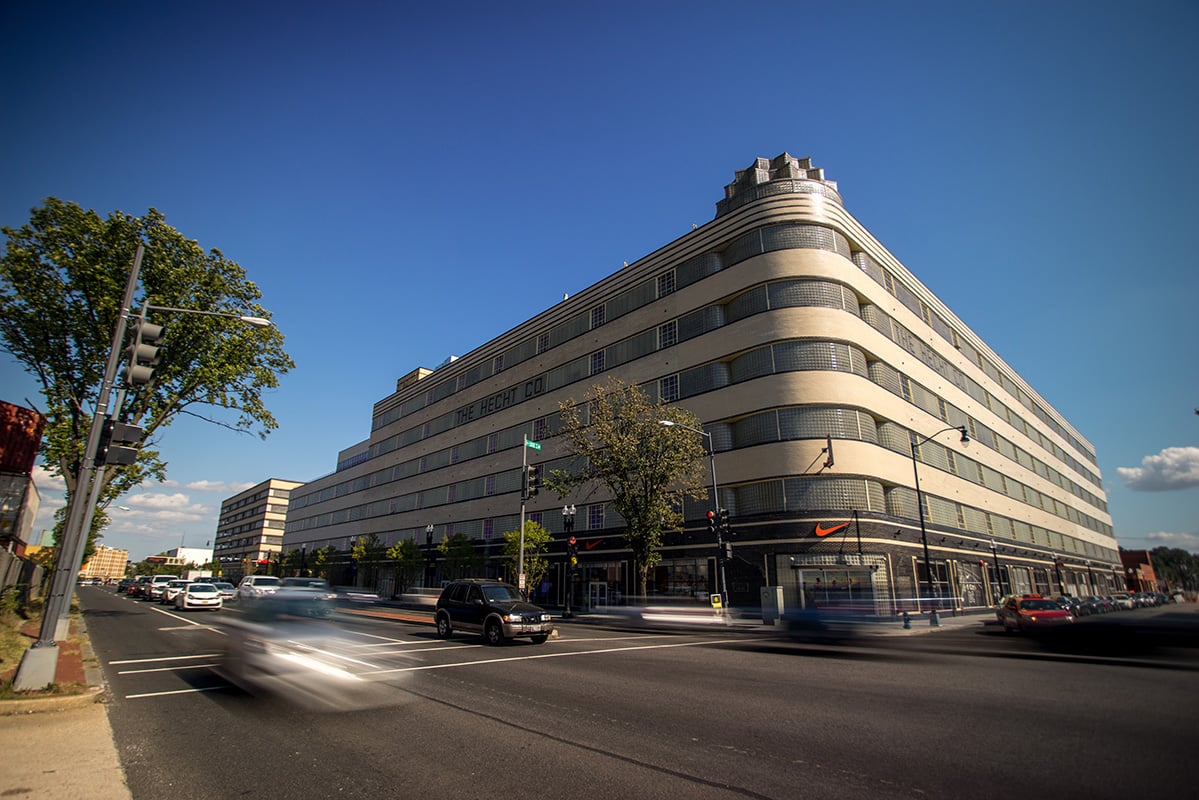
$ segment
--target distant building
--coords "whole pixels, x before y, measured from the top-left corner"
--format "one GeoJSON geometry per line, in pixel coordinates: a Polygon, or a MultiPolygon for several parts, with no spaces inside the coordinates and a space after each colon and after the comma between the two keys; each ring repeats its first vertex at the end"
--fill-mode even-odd
{"type": "Polygon", "coordinates": [[[1146,550],[1128,550],[1120,548],[1119,553],[1128,590],[1134,592],[1152,592],[1165,591],[1165,587],[1159,587],[1150,552],[1146,550]]]}
{"type": "Polygon", "coordinates": [[[212,548],[188,548],[180,547],[147,557],[147,561],[158,564],[162,564],[173,567],[183,567],[189,564],[201,567],[212,562],[214,553],[212,548]]]}
{"type": "Polygon", "coordinates": [[[276,572],[273,564],[281,558],[283,533],[291,491],[304,484],[298,482],[271,478],[222,502],[212,556],[220,564],[220,574],[228,580],[236,581],[246,574],[276,572]]]}
{"type": "Polygon", "coordinates": [[[97,578],[104,580],[116,580],[122,578],[125,574],[128,563],[128,550],[107,547],[99,544],[81,570],[80,577],[97,578]]]}
{"type": "MultiPolygon", "coordinates": [[[[414,369],[370,409],[371,436],[339,457],[337,470],[294,491],[284,534],[287,549],[334,547],[344,555],[355,537],[375,534],[384,546],[414,539],[437,565],[437,545],[453,534],[471,541],[484,561],[483,572],[515,580],[502,556],[503,533],[519,529],[523,463],[568,470],[574,461],[562,443],[560,406],[614,377],[697,414],[714,457],[719,507],[729,511],[733,558],[720,554],[706,522],[712,499],[683,502],[684,530],[668,532],[647,591],[657,597],[708,599],[725,568],[731,603],[757,608],[765,587],[781,588],[787,608],[844,603],[886,614],[901,608],[985,608],[1009,592],[1108,594],[1124,582],[1095,447],[848,212],[838,186],[808,160],[783,154],[735,172],[711,220],[431,372],[414,369]],[[544,446],[531,453],[526,438],[544,446]]],[[[554,605],[565,603],[572,580],[576,604],[601,605],[637,592],[634,564],[610,496],[599,490],[559,499],[544,490],[527,505],[528,517],[552,533],[549,575],[538,596],[554,605]],[[571,530],[578,541],[578,570],[567,561],[564,505],[577,506],[571,530]]],[[[1011,296],[993,298],[1018,320],[1020,296],[1036,289],[1014,285],[1011,296]]],[[[925,233],[935,237],[939,219],[925,219],[925,233]]],[[[960,269],[973,269],[970,251],[962,251],[960,269]]]]}

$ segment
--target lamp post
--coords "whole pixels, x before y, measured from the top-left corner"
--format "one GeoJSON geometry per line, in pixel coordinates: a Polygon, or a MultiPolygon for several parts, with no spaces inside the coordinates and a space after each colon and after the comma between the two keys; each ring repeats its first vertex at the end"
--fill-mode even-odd
{"type": "Polygon", "coordinates": [[[723,533],[722,526],[719,521],[721,518],[718,495],[718,487],[716,476],[713,441],[710,433],[687,425],[670,420],[659,420],[660,425],[668,427],[679,427],[697,434],[704,438],[706,443],[709,457],[712,483],[712,513],[716,522],[717,563],[719,584],[718,589],[721,598],[722,608],[728,609],[727,587],[725,569],[723,533]]]}
{"type": "Polygon", "coordinates": [[[425,537],[426,549],[426,587],[427,589],[433,580],[435,559],[433,552],[432,540],[434,529],[434,525],[430,522],[425,529],[426,539],[425,537]]]}
{"type": "Polygon", "coordinates": [[[930,600],[933,594],[931,563],[928,547],[926,525],[923,509],[922,494],[919,481],[917,456],[916,452],[917,448],[942,433],[953,430],[961,434],[960,442],[964,444],[969,443],[970,440],[965,426],[950,426],[910,444],[910,449],[914,475],[916,496],[926,574],[927,589],[930,600]]]}
{"type": "Polygon", "coordinates": [[[990,546],[992,553],[998,588],[1000,596],[1004,595],[1002,574],[998,557],[998,549],[995,541],[992,539],[990,542],[990,546]]]}
{"type": "Polygon", "coordinates": [[[1061,565],[1058,554],[1054,551],[1051,555],[1053,560],[1054,568],[1059,586],[1059,594],[1064,596],[1066,594],[1062,578],[1061,565]]]}
{"type": "Polygon", "coordinates": [[[577,545],[573,532],[576,509],[572,503],[570,506],[564,506],[562,510],[564,531],[567,535],[568,541],[567,551],[566,574],[567,589],[566,606],[563,616],[565,618],[573,618],[572,606],[573,602],[573,591],[577,559],[577,545]]]}

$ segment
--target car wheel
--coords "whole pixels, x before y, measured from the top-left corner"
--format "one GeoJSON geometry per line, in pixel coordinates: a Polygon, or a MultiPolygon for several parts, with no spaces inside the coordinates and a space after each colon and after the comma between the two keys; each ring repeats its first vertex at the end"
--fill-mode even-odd
{"type": "Polygon", "coordinates": [[[485,642],[489,645],[497,646],[504,644],[504,638],[501,624],[495,620],[489,620],[484,627],[484,636],[485,642]]]}
{"type": "Polygon", "coordinates": [[[535,644],[543,644],[549,639],[548,634],[543,634],[539,635],[531,636],[531,641],[535,644]]]}
{"type": "Polygon", "coordinates": [[[436,625],[437,636],[440,638],[449,638],[452,633],[452,627],[449,618],[447,614],[442,613],[437,616],[436,625]]]}

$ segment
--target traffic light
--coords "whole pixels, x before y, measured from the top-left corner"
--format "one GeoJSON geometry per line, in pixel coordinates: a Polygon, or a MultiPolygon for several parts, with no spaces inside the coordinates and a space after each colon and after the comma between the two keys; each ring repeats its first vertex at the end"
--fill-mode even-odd
{"type": "Polygon", "coordinates": [[[140,427],[118,422],[110,418],[104,421],[94,462],[95,466],[116,465],[130,465],[135,463],[139,452],[137,448],[128,446],[139,444],[145,431],[140,427]]]}
{"type": "Polygon", "coordinates": [[[720,533],[727,537],[730,532],[728,520],[728,513],[727,509],[722,508],[717,511],[717,525],[720,533]]]}
{"type": "Polygon", "coordinates": [[[126,374],[127,382],[130,386],[141,386],[150,382],[154,368],[160,361],[158,352],[164,336],[162,327],[139,318],[134,329],[133,339],[127,350],[128,362],[126,374]]]}
{"type": "Polygon", "coordinates": [[[719,521],[716,512],[712,511],[708,511],[707,514],[709,532],[716,536],[719,530],[719,521]]]}
{"type": "Polygon", "coordinates": [[[542,469],[540,465],[532,465],[525,467],[525,471],[522,489],[523,489],[523,495],[526,499],[536,496],[542,483],[542,469]]]}
{"type": "Polygon", "coordinates": [[[576,537],[570,536],[567,541],[567,548],[568,562],[572,568],[578,565],[578,550],[576,537]]]}
{"type": "Polygon", "coordinates": [[[826,438],[826,447],[824,450],[826,457],[824,464],[823,463],[824,468],[831,468],[834,464],[833,448],[832,446],[831,435],[826,438]]]}
{"type": "Polygon", "coordinates": [[[731,543],[726,541],[722,543],[721,549],[724,560],[731,560],[733,556],[733,547],[731,543]]]}

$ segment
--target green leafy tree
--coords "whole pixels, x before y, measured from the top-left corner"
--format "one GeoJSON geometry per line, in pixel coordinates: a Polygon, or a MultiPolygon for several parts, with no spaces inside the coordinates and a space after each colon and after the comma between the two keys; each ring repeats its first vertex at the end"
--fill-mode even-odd
{"type": "Polygon", "coordinates": [[[314,575],[322,578],[329,579],[332,564],[339,552],[332,544],[313,552],[309,559],[310,568],[314,575]]]}
{"type": "MultiPolygon", "coordinates": [[[[526,520],[524,528],[524,570],[526,577],[526,592],[540,584],[548,572],[549,563],[545,556],[553,536],[539,524],[531,520],[526,520]]],[[[519,531],[508,531],[503,533],[504,541],[503,553],[509,563],[511,575],[517,576],[513,583],[519,581],[520,555],[521,547],[519,531]]]]}
{"type": "Polygon", "coordinates": [[[285,572],[291,575],[296,576],[300,575],[304,556],[302,552],[298,547],[289,551],[283,556],[282,563],[285,572]]]}
{"type": "MultiPolygon", "coordinates": [[[[240,266],[215,249],[206,251],[165,222],[164,216],[154,208],[138,218],[116,210],[106,218],[72,203],[49,197],[20,229],[2,228],[7,239],[0,263],[0,349],[12,355],[39,382],[47,420],[41,451],[48,470],[65,478],[68,496],[73,495],[112,339],[137,245],[146,245],[134,307],[148,305],[264,317],[260,291],[240,266]]],[[[183,413],[235,431],[264,437],[279,425],[264,404],[264,394],[278,387],[278,377],[295,366],[283,348],[283,335],[277,328],[256,328],[226,317],[151,310],[147,319],[164,326],[166,338],[150,383],[126,391],[121,407],[108,409],[118,420],[145,428],[136,464],[104,469],[100,498],[87,549],[90,554],[96,534],[109,522],[103,510],[118,496],[147,479],[163,480],[168,465],[155,445],[162,431],[183,413]]]]}
{"type": "Polygon", "coordinates": [[[386,557],[394,563],[396,571],[396,593],[403,593],[412,585],[424,566],[424,557],[419,547],[413,539],[407,539],[398,542],[387,550],[386,557]]]}
{"type": "Polygon", "coordinates": [[[371,533],[365,536],[359,536],[354,542],[351,549],[351,557],[357,561],[359,578],[365,582],[358,584],[364,586],[377,586],[379,565],[385,554],[386,549],[377,534],[371,533]]]}
{"type": "Polygon", "coordinates": [[[593,386],[581,403],[572,399],[561,404],[561,431],[576,462],[571,469],[554,469],[544,483],[561,498],[580,490],[594,493],[603,490],[611,496],[613,508],[625,522],[624,540],[633,553],[639,594],[646,597],[650,572],[660,561],[663,532],[680,528],[683,523],[681,510],[683,497],[706,498],[706,452],[701,435],[660,424],[663,419],[702,431],[698,417],[685,409],[651,401],[640,389],[613,378],[607,384],[593,386]]]}
{"type": "Polygon", "coordinates": [[[464,534],[453,534],[445,538],[437,547],[443,558],[443,570],[450,578],[459,578],[466,577],[476,574],[481,570],[484,560],[482,555],[464,534]]]}

